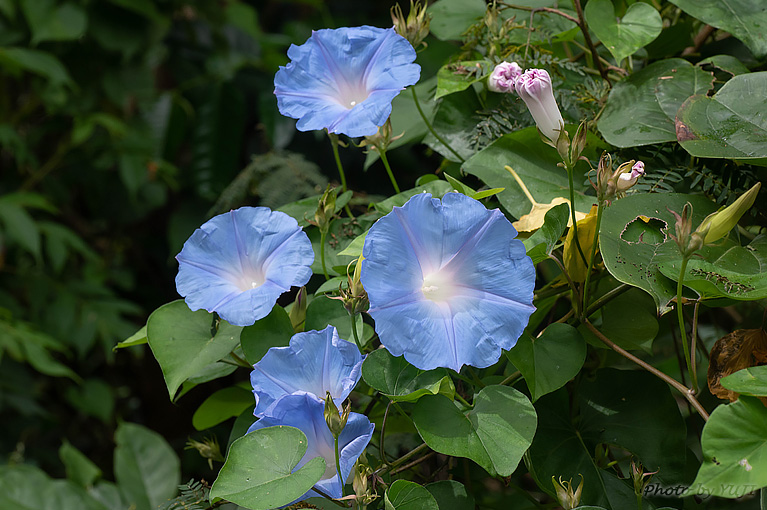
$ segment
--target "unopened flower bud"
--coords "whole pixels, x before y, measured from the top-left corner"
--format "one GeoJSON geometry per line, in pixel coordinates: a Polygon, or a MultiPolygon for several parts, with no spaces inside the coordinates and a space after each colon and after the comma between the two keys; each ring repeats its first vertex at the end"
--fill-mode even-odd
{"type": "Polygon", "coordinates": [[[693,236],[691,224],[692,206],[688,201],[683,208],[681,215],[674,211],[668,209],[675,218],[675,234],[668,234],[676,242],[683,257],[688,257],[703,246],[703,236],[696,232],[693,236]]]}
{"type": "Polygon", "coordinates": [[[491,92],[507,93],[515,91],[515,82],[522,73],[521,67],[515,62],[503,62],[495,66],[487,81],[487,87],[491,92]]]}
{"type": "Polygon", "coordinates": [[[342,414],[340,414],[331,394],[327,392],[325,401],[324,416],[327,425],[333,437],[337,439],[345,427],[351,410],[351,404],[349,403],[345,406],[342,414]]]}
{"type": "Polygon", "coordinates": [[[414,2],[410,0],[410,10],[406,19],[401,8],[397,3],[390,11],[395,30],[398,34],[408,40],[415,49],[419,46],[429,33],[431,15],[426,13],[426,5],[421,6],[420,1],[414,2]]]}
{"type": "Polygon", "coordinates": [[[317,209],[315,213],[313,224],[319,228],[321,232],[327,233],[329,230],[331,222],[335,215],[336,190],[329,185],[319,200],[317,209]]]}
{"type": "Polygon", "coordinates": [[[306,318],[307,300],[307,294],[306,287],[303,285],[297,294],[290,312],[289,317],[295,333],[303,332],[306,318]]]}
{"type": "Polygon", "coordinates": [[[377,134],[366,136],[365,138],[359,145],[359,147],[363,147],[367,146],[374,150],[381,152],[387,150],[391,142],[401,137],[402,134],[392,138],[392,131],[391,120],[389,117],[384,124],[378,128],[377,134]]]}
{"type": "Polygon", "coordinates": [[[581,474],[581,481],[577,489],[574,490],[572,486],[572,479],[564,482],[560,476],[558,483],[553,475],[552,477],[552,483],[553,483],[558,501],[564,510],[571,510],[577,508],[579,505],[584,482],[584,478],[581,474]]]}
{"type": "Polygon", "coordinates": [[[358,505],[362,508],[369,504],[378,497],[371,489],[368,482],[369,477],[374,473],[373,469],[368,465],[364,453],[363,453],[357,461],[354,467],[353,487],[358,505]]]}
{"type": "Polygon", "coordinates": [[[636,162],[632,167],[630,172],[623,172],[624,165],[627,166],[633,163],[633,159],[632,161],[619,167],[618,171],[620,172],[617,177],[616,182],[616,189],[618,193],[623,193],[635,185],[640,177],[644,175],[645,171],[644,170],[645,165],[642,161],[636,162]]]}
{"type": "Polygon", "coordinates": [[[522,98],[533,117],[541,133],[553,143],[556,143],[564,127],[564,123],[561,114],[554,98],[551,79],[547,71],[540,69],[529,69],[516,80],[515,87],[518,95],[522,98]]]}
{"type": "Polygon", "coordinates": [[[632,457],[630,464],[630,469],[635,495],[643,495],[645,487],[649,484],[651,477],[657,472],[644,472],[644,468],[641,462],[635,462],[632,457]]]}
{"type": "Polygon", "coordinates": [[[579,159],[586,146],[588,131],[584,120],[578,127],[573,140],[570,146],[569,158],[572,165],[574,165],[579,159]]]}
{"type": "Polygon", "coordinates": [[[224,462],[225,460],[221,452],[217,439],[215,438],[206,438],[201,442],[195,440],[190,438],[187,443],[185,449],[196,449],[203,458],[207,459],[210,469],[213,469],[213,461],[224,462]]]}
{"type": "Polygon", "coordinates": [[[735,227],[740,219],[753,204],[760,189],[761,183],[757,182],[752,188],[738,198],[735,202],[723,209],[711,214],[705,218],[695,232],[703,237],[703,244],[711,244],[725,237],[733,227],[735,227]]]}

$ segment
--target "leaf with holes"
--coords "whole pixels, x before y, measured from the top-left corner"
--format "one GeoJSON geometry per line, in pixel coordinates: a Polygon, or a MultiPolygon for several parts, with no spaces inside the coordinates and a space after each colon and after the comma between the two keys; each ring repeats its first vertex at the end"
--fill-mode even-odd
{"type": "MultiPolygon", "coordinates": [[[[726,243],[719,247],[712,247],[689,260],[684,277],[684,285],[696,291],[704,300],[723,297],[739,300],[755,300],[767,297],[767,235],[762,234],[757,237],[745,247],[726,243]]],[[[678,281],[682,260],[667,260],[659,262],[659,269],[666,277],[674,281],[678,281]]]]}
{"type": "MultiPolygon", "coordinates": [[[[698,225],[704,217],[717,209],[717,204],[701,196],[670,193],[657,194],[635,194],[616,201],[604,211],[599,240],[601,252],[607,269],[619,281],[641,288],[653,296],[659,313],[663,314],[671,310],[670,302],[676,294],[676,284],[661,272],[658,264],[682,260],[677,245],[668,235],[674,232],[675,219],[669,209],[680,213],[687,201],[693,206],[692,225],[698,225]]],[[[711,250],[705,246],[699,253],[704,256],[711,250]]]]}

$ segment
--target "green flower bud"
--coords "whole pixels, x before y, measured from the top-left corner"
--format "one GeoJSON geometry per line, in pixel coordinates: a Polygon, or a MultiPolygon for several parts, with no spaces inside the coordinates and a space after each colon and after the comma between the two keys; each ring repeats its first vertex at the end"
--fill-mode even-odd
{"type": "Polygon", "coordinates": [[[584,482],[584,478],[581,474],[581,481],[577,489],[573,490],[572,483],[572,479],[564,482],[560,476],[558,483],[553,475],[552,477],[552,483],[553,483],[558,501],[564,510],[571,510],[578,507],[580,502],[584,482]]]}
{"type": "Polygon", "coordinates": [[[329,185],[319,200],[317,209],[315,213],[313,224],[319,228],[321,232],[327,233],[329,231],[330,225],[335,215],[336,189],[329,185]]]}
{"type": "Polygon", "coordinates": [[[644,492],[645,487],[649,484],[652,475],[656,474],[658,471],[645,473],[643,465],[639,462],[635,462],[632,457],[630,464],[631,477],[633,484],[635,494],[641,496],[644,492]]]}
{"type": "Polygon", "coordinates": [[[395,30],[398,34],[408,40],[415,49],[419,46],[429,33],[431,15],[426,13],[426,5],[421,6],[420,1],[414,2],[410,0],[410,10],[406,19],[401,8],[397,3],[390,11],[395,30]]]}
{"type": "Polygon", "coordinates": [[[760,189],[761,183],[757,182],[754,186],[741,196],[729,206],[707,216],[698,227],[695,232],[703,236],[703,244],[711,244],[725,237],[733,227],[735,227],[740,219],[753,204],[760,189]]]}
{"type": "Polygon", "coordinates": [[[214,437],[212,438],[206,438],[201,442],[195,440],[190,438],[186,444],[185,449],[196,449],[203,458],[207,459],[210,469],[213,469],[213,461],[224,462],[225,459],[221,452],[217,439],[214,437]]]}
{"type": "Polygon", "coordinates": [[[337,408],[329,391],[327,392],[325,401],[324,418],[333,437],[337,439],[345,427],[351,410],[351,404],[347,403],[341,415],[337,408]]]}
{"type": "Polygon", "coordinates": [[[289,317],[295,333],[303,332],[306,318],[307,300],[307,292],[304,285],[297,294],[290,312],[289,317]]]}

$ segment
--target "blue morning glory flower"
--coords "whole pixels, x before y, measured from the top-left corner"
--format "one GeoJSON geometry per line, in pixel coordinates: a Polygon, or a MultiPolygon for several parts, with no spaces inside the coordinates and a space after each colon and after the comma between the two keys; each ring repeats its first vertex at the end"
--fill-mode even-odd
{"type": "Polygon", "coordinates": [[[415,51],[408,41],[396,33],[393,28],[385,29],[367,26],[312,31],[311,37],[301,46],[292,45],[287,52],[291,62],[277,71],[275,78],[275,93],[280,114],[298,119],[297,128],[302,131],[326,129],[331,133],[341,133],[351,137],[374,135],[391,113],[391,102],[404,88],[417,82],[420,75],[420,66],[413,63],[416,57],[415,51]]]}
{"type": "Polygon", "coordinates": [[[176,258],[179,263],[179,271],[176,277],[177,290],[192,311],[204,309],[210,312],[217,312],[221,318],[236,326],[248,326],[269,314],[279,296],[293,287],[306,284],[312,274],[310,267],[314,259],[311,242],[294,219],[286,214],[263,207],[243,207],[211,218],[191,235],[176,258]]]}
{"type": "MultiPolygon", "coordinates": [[[[334,439],[324,419],[324,404],[309,394],[296,394],[283,397],[273,406],[268,415],[258,420],[249,428],[248,432],[272,426],[282,425],[295,427],[301,430],[307,436],[307,451],[294,469],[300,468],[313,458],[318,457],[325,458],[326,470],[322,478],[314,485],[333,498],[342,498],[342,487],[338,477],[335,459],[334,439]]],[[[350,413],[346,426],[339,436],[339,459],[341,475],[346,482],[354,464],[370,441],[374,428],[366,416],[356,413],[350,413]]],[[[311,490],[290,504],[312,497],[319,497],[318,493],[311,490]]]]}
{"type": "Polygon", "coordinates": [[[361,366],[364,358],[355,345],[339,338],[336,328],[329,326],[322,331],[312,331],[295,334],[291,339],[288,347],[271,348],[267,353],[255,366],[250,378],[257,403],[254,414],[258,416],[269,414],[269,410],[283,396],[298,393],[308,393],[323,402],[328,390],[339,407],[359,381],[361,366]]]}
{"type": "Polygon", "coordinates": [[[423,370],[445,367],[458,371],[466,364],[482,368],[497,363],[503,349],[509,349],[515,345],[534,310],[532,303],[535,278],[534,266],[521,241],[514,239],[517,232],[500,211],[487,209],[479,202],[460,193],[448,193],[441,200],[432,198],[430,194],[419,194],[377,221],[369,230],[364,243],[361,280],[370,300],[369,312],[375,320],[375,328],[383,345],[395,356],[403,355],[408,362],[423,370]]]}

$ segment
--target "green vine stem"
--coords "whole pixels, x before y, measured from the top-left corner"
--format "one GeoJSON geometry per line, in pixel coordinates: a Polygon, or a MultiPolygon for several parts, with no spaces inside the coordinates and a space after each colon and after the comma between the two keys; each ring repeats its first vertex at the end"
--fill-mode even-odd
{"type": "Polygon", "coordinates": [[[431,123],[430,123],[422,109],[414,86],[410,86],[415,105],[427,128],[433,136],[449,150],[452,154],[456,156],[461,163],[465,162],[465,159],[456,151],[452,148],[446,140],[435,131],[431,123]]]}
{"type": "Polygon", "coordinates": [[[598,205],[596,224],[588,265],[583,288],[583,305],[582,309],[585,314],[588,309],[589,290],[590,278],[597,249],[603,210],[604,206],[601,201],[598,205]]]}
{"type": "MultiPolygon", "coordinates": [[[[342,192],[347,192],[347,186],[344,169],[342,164],[340,158],[337,135],[332,134],[328,133],[329,139],[330,139],[335,161],[338,169],[342,187],[342,192]]],[[[348,205],[348,204],[344,206],[344,210],[349,218],[354,218],[354,217],[348,205]]]]}
{"type": "Polygon", "coordinates": [[[382,161],[385,167],[390,180],[394,188],[396,193],[398,194],[400,193],[400,189],[394,176],[387,158],[385,150],[378,150],[379,154],[382,161]]]}
{"type": "Polygon", "coordinates": [[[336,164],[338,169],[341,182],[342,189],[343,193],[347,191],[347,186],[344,169],[340,159],[340,156],[338,148],[338,143],[337,139],[333,134],[329,134],[336,164]]]}
{"type": "Polygon", "coordinates": [[[338,438],[337,435],[334,439],[335,456],[336,468],[339,480],[341,487],[341,494],[342,498],[345,494],[344,488],[344,482],[341,471],[340,463],[339,446],[338,438]]]}
{"type": "Polygon", "coordinates": [[[352,312],[348,312],[351,318],[351,324],[354,340],[357,346],[359,351],[364,354],[363,348],[359,339],[356,326],[356,313],[352,312]]]}
{"type": "Polygon", "coordinates": [[[698,384],[692,364],[690,349],[688,342],[683,312],[682,298],[682,294],[684,277],[688,263],[689,257],[683,256],[680,271],[680,275],[677,283],[676,304],[677,316],[679,324],[681,338],[687,370],[691,377],[692,381],[692,388],[696,394],[698,391],[698,384]]]}
{"type": "Polygon", "coordinates": [[[326,237],[327,233],[321,229],[320,249],[321,263],[324,276],[327,282],[330,278],[326,268],[325,255],[325,249],[326,237]]]}
{"type": "Polygon", "coordinates": [[[565,161],[563,161],[568,174],[569,184],[570,210],[571,214],[572,226],[574,233],[575,244],[584,264],[587,264],[587,260],[581,247],[579,240],[576,215],[574,186],[573,179],[574,167],[565,161]]]}

